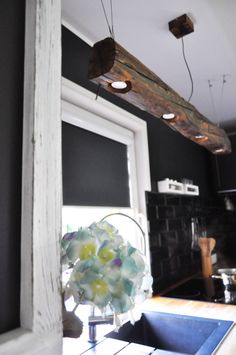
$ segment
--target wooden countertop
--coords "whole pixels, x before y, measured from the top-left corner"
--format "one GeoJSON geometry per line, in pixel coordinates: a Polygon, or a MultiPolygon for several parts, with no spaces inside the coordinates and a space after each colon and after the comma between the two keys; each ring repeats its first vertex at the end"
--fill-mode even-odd
{"type": "MultiPolygon", "coordinates": [[[[205,302],[186,300],[176,299],[166,297],[156,296],[146,301],[145,302],[142,307],[143,309],[148,310],[171,313],[202,317],[206,318],[210,318],[234,321],[236,323],[236,306],[234,305],[230,305],[220,304],[205,302]]],[[[230,332],[226,337],[223,342],[218,349],[215,354],[218,355],[236,355],[236,325],[235,324],[230,332]]]]}
{"type": "MultiPolygon", "coordinates": [[[[138,307],[143,311],[147,310],[161,312],[186,315],[207,318],[230,320],[236,322],[236,305],[228,305],[188,300],[177,299],[160,296],[156,296],[147,300],[138,307]]],[[[81,336],[79,339],[64,338],[64,346],[63,355],[77,355],[88,349],[87,343],[88,335],[84,333],[84,344],[81,336]]],[[[236,355],[236,324],[235,324],[215,353],[215,355],[236,355]]],[[[107,332],[112,331],[109,328],[107,332]]]]}

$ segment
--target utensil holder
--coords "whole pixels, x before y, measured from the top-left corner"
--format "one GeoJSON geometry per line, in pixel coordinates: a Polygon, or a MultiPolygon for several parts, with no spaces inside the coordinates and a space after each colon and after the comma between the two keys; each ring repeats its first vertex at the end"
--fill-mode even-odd
{"type": "Polygon", "coordinates": [[[216,241],[215,240],[214,238],[209,238],[203,237],[205,238],[199,238],[198,243],[199,246],[201,250],[202,271],[202,274],[204,278],[207,278],[211,276],[212,274],[212,262],[211,253],[215,246],[216,241]]]}

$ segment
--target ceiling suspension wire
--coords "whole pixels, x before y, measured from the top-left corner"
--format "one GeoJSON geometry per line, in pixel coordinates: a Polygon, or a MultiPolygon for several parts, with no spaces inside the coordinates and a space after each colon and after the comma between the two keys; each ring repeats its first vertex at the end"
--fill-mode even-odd
{"type": "MultiPolygon", "coordinates": [[[[213,115],[217,120],[218,121],[217,125],[219,128],[220,124],[220,119],[217,119],[216,108],[215,104],[212,90],[213,86],[213,85],[210,79],[209,78],[208,83],[210,97],[212,108],[213,115]]],[[[217,155],[215,155],[214,158],[215,162],[216,174],[216,179],[218,187],[219,189],[221,185],[221,178],[219,169],[219,165],[217,155]]]]}
{"type": "Polygon", "coordinates": [[[224,88],[227,81],[226,80],[226,74],[223,74],[222,77],[222,83],[221,90],[220,105],[220,112],[222,118],[223,116],[223,106],[224,92],[224,88]]]}
{"type": "MultiPolygon", "coordinates": [[[[212,108],[212,112],[214,117],[217,118],[218,115],[216,113],[216,108],[213,95],[212,91],[213,85],[211,81],[212,80],[208,80],[208,84],[210,97],[212,108]]],[[[217,126],[221,125],[220,124],[219,119],[217,120],[218,122],[217,126]]]]}
{"type": "Polygon", "coordinates": [[[114,34],[113,17],[113,11],[112,0],[110,0],[111,17],[111,25],[110,25],[107,14],[103,1],[104,0],[100,0],[101,2],[102,7],[103,11],[106,21],[108,28],[111,38],[115,39],[114,38],[114,34]]]}
{"type": "Polygon", "coordinates": [[[192,76],[188,63],[186,59],[185,52],[184,41],[182,36],[181,38],[182,48],[182,52],[185,64],[187,68],[190,79],[191,85],[191,90],[190,95],[187,101],[190,102],[191,99],[193,94],[194,88],[193,80],[192,76]]]}
{"type": "Polygon", "coordinates": [[[114,28],[113,13],[113,2],[114,1],[110,0],[110,11],[111,21],[111,25],[112,37],[114,41],[115,39],[114,28]]]}
{"type": "Polygon", "coordinates": [[[97,89],[95,99],[96,101],[98,99],[100,92],[101,84],[99,83],[97,87],[97,89]]]}
{"type": "MultiPolygon", "coordinates": [[[[110,11],[111,21],[111,25],[110,25],[107,14],[103,1],[104,0],[101,0],[101,3],[103,11],[108,28],[110,36],[114,41],[114,32],[113,15],[113,7],[112,0],[110,0],[110,11]]],[[[100,94],[101,84],[98,84],[96,94],[95,96],[95,100],[98,100],[99,94],[100,94]]]]}
{"type": "MultiPolygon", "coordinates": [[[[212,107],[213,115],[217,120],[218,121],[217,126],[220,127],[220,118],[217,118],[217,116],[219,117],[216,113],[216,108],[215,104],[212,90],[213,86],[213,85],[211,81],[212,80],[208,80],[208,84],[209,88],[210,98],[212,107]]],[[[219,168],[219,164],[217,155],[215,155],[214,158],[215,162],[216,174],[216,179],[218,187],[219,189],[221,185],[221,177],[219,168]]],[[[223,88],[224,83],[222,86],[222,90],[223,88]]],[[[222,93],[223,95],[223,90],[222,93]]]]}

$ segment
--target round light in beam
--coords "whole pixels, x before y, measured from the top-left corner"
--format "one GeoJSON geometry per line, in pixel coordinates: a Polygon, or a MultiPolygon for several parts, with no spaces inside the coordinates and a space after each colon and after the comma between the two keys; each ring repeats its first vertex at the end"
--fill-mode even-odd
{"type": "Polygon", "coordinates": [[[196,141],[197,140],[199,142],[204,142],[208,140],[208,137],[204,135],[200,134],[196,134],[194,137],[196,141]]]}
{"type": "Polygon", "coordinates": [[[112,93],[124,94],[131,90],[132,89],[132,85],[131,81],[127,80],[125,81],[116,81],[108,83],[109,91],[114,92],[112,93]]]}
{"type": "Polygon", "coordinates": [[[170,120],[175,118],[175,114],[173,113],[166,113],[162,115],[162,118],[166,120],[170,120]]]}
{"type": "Polygon", "coordinates": [[[224,152],[224,149],[222,148],[217,148],[219,149],[215,149],[214,152],[215,153],[220,153],[224,152]]]}
{"type": "Polygon", "coordinates": [[[111,85],[114,89],[121,90],[125,89],[127,87],[127,83],[123,81],[114,81],[116,82],[112,82],[111,85]]]}

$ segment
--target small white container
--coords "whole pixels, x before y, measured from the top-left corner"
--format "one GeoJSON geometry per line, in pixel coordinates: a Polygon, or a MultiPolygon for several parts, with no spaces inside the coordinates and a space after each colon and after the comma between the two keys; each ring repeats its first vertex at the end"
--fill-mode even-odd
{"type": "Polygon", "coordinates": [[[183,188],[184,194],[191,195],[199,195],[199,187],[197,185],[187,184],[183,184],[183,188]]]}
{"type": "Polygon", "coordinates": [[[178,182],[175,180],[171,180],[173,179],[166,178],[165,180],[159,181],[157,183],[158,191],[162,193],[182,194],[184,193],[183,187],[183,183],[178,182]]]}

